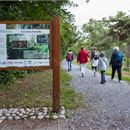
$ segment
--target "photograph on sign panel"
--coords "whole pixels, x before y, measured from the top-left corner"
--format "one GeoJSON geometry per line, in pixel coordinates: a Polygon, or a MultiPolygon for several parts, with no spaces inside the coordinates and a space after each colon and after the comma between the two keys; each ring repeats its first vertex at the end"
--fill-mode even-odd
{"type": "Polygon", "coordinates": [[[50,28],[50,24],[29,24],[31,23],[23,24],[8,24],[4,23],[6,24],[0,24],[0,60],[2,64],[1,63],[0,67],[22,67],[27,66],[25,67],[38,66],[49,66],[50,64],[50,41],[50,37],[51,33],[50,28]]]}
{"type": "Polygon", "coordinates": [[[49,35],[47,34],[38,35],[36,34],[8,34],[7,37],[7,51],[8,59],[31,59],[29,58],[34,59],[48,59],[49,57],[49,35]]]}

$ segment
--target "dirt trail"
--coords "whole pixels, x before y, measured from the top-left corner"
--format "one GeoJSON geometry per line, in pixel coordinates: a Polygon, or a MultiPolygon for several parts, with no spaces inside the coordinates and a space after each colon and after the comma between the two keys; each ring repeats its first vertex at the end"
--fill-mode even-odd
{"type": "MultiPolygon", "coordinates": [[[[85,98],[85,101],[90,105],[92,109],[81,109],[78,111],[74,112],[69,120],[69,129],[72,130],[130,130],[130,84],[124,81],[120,84],[117,79],[112,80],[111,81],[109,76],[107,76],[107,82],[104,84],[100,84],[100,74],[98,74],[95,78],[92,71],[86,68],[86,74],[85,78],[81,76],[81,72],[78,65],[72,65],[72,71],[68,72],[72,78],[71,83],[77,92],[82,92],[85,98]]],[[[64,68],[67,72],[67,66],[66,62],[62,62],[62,68],[64,68]]]]}

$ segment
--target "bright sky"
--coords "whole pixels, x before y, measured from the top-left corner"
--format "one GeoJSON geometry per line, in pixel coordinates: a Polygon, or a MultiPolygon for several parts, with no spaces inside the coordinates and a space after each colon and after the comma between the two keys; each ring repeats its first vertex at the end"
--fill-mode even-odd
{"type": "Polygon", "coordinates": [[[117,11],[121,11],[126,13],[129,14],[130,14],[130,0],[90,0],[88,4],[85,1],[87,0],[70,0],[73,1],[75,3],[76,3],[80,6],[73,8],[69,8],[69,11],[77,17],[75,17],[76,21],[76,25],[82,26],[83,24],[88,22],[90,18],[98,19],[98,20],[103,18],[104,17],[115,16],[117,13],[117,11]]]}

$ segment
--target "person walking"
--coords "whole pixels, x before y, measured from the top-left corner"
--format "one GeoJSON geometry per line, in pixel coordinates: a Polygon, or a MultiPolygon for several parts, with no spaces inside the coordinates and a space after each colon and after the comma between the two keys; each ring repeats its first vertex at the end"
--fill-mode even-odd
{"type": "Polygon", "coordinates": [[[99,55],[96,48],[93,48],[92,52],[91,53],[91,66],[94,73],[94,77],[95,77],[97,72],[98,66],[99,55]]]}
{"type": "Polygon", "coordinates": [[[104,84],[106,82],[105,73],[106,70],[108,66],[108,61],[103,52],[102,54],[101,52],[98,63],[98,67],[101,72],[101,82],[99,83],[104,84]]]}
{"type": "Polygon", "coordinates": [[[66,56],[66,60],[68,65],[68,71],[71,71],[72,69],[72,64],[73,58],[73,54],[71,50],[69,50],[66,56]]]}
{"type": "Polygon", "coordinates": [[[85,67],[87,66],[85,66],[88,61],[89,54],[88,53],[83,46],[82,48],[81,46],[81,49],[79,53],[78,52],[77,63],[81,63],[80,64],[82,75],[82,77],[85,77],[85,67]]]}
{"type": "Polygon", "coordinates": [[[114,47],[112,56],[111,57],[110,63],[109,63],[112,67],[111,79],[113,80],[115,75],[116,70],[118,74],[118,78],[119,82],[122,82],[122,74],[121,70],[122,66],[123,56],[122,52],[119,50],[119,47],[114,47]]]}
{"type": "Polygon", "coordinates": [[[97,53],[97,48],[95,47],[93,47],[91,51],[91,61],[94,57],[96,51],[97,53]]]}

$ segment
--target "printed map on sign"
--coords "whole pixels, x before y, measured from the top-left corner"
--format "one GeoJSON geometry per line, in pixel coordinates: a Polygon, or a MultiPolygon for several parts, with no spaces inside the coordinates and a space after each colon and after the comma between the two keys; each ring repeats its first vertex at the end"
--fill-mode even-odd
{"type": "Polygon", "coordinates": [[[0,24],[0,60],[5,63],[4,64],[0,63],[0,67],[15,66],[48,66],[50,62],[50,28],[49,24],[0,24]],[[10,62],[11,64],[11,65],[9,64],[10,62]],[[11,63],[10,61],[11,59],[11,63]]]}

